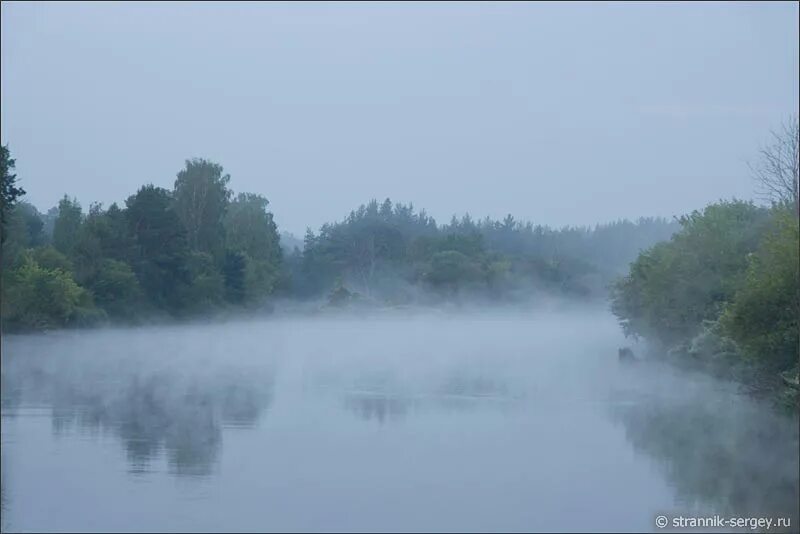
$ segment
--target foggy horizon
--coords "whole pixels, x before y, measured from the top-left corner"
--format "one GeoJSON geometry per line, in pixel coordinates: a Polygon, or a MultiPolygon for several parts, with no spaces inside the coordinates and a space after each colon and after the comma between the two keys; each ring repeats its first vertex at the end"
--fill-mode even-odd
{"type": "Polygon", "coordinates": [[[232,189],[266,195],[280,229],[298,236],[342,217],[371,198],[412,202],[442,223],[468,212],[475,217],[514,215],[517,219],[554,227],[587,225],[648,216],[673,218],[723,198],[756,199],[747,162],[755,159],[769,132],[797,112],[798,72],[797,36],[797,3],[667,4],[403,4],[169,3],[147,4],[2,3],[2,143],[10,145],[27,201],[46,212],[66,193],[84,204],[122,202],[144,182],[170,189],[185,159],[201,157],[220,163],[231,176],[232,189]]]}

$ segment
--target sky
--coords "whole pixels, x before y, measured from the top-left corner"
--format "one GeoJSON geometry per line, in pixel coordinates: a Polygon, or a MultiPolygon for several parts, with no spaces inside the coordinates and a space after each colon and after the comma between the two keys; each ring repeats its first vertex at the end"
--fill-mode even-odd
{"type": "Polygon", "coordinates": [[[798,3],[269,3],[245,2],[44,3],[4,1],[1,8],[0,139],[9,145],[27,199],[44,212],[66,193],[83,203],[123,201],[145,182],[171,188],[186,158],[201,157],[223,164],[233,190],[266,195],[280,229],[298,234],[342,217],[371,198],[414,203],[442,222],[467,212],[476,217],[514,215],[517,219],[552,225],[584,225],[642,216],[676,216],[723,198],[753,198],[755,188],[747,167],[774,129],[798,110],[798,3]]]}

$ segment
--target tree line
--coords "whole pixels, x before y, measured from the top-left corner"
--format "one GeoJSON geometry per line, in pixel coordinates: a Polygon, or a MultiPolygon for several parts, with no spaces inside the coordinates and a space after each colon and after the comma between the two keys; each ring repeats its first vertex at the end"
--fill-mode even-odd
{"type": "Polygon", "coordinates": [[[622,273],[638,252],[656,242],[668,238],[678,227],[678,223],[656,218],[642,218],[634,222],[624,220],[591,228],[571,227],[556,229],[517,221],[510,214],[502,220],[487,218],[476,221],[468,214],[440,226],[423,210],[416,212],[413,205],[394,204],[388,199],[381,204],[374,200],[353,211],[341,222],[323,225],[319,232],[307,231],[302,251],[298,248],[287,256],[295,291],[300,295],[315,295],[331,287],[340,288],[338,295],[400,304],[423,301],[428,302],[470,300],[501,301],[534,299],[547,293],[582,298],[602,298],[610,282],[622,273]],[[358,288],[356,294],[346,288],[358,288]]]}
{"type": "Polygon", "coordinates": [[[411,204],[369,201],[340,221],[323,225],[316,233],[309,229],[301,242],[285,232],[282,239],[265,197],[251,193],[234,194],[222,165],[203,159],[190,159],[177,174],[172,189],[145,184],[121,204],[91,204],[86,211],[76,199],[64,196],[56,206],[42,214],[24,198],[7,145],[2,152],[2,326],[11,331],[114,323],[131,323],[189,317],[221,310],[269,310],[278,299],[321,301],[331,306],[378,306],[479,300],[505,302],[553,294],[584,298],[603,298],[609,283],[621,274],[640,251],[668,237],[678,229],[677,222],[652,217],[589,227],[552,228],[518,221],[510,215],[501,220],[474,220],[468,214],[442,225],[411,204]]]}
{"type": "Polygon", "coordinates": [[[165,315],[183,317],[227,305],[251,305],[272,294],[280,282],[282,257],[277,228],[264,197],[246,192],[234,196],[228,186],[230,179],[220,165],[201,159],[190,160],[178,174],[172,190],[145,184],[121,206],[115,203],[104,209],[100,204],[91,204],[86,214],[77,200],[65,196],[54,209],[42,216],[33,205],[15,200],[24,192],[14,185],[14,162],[5,146],[3,150],[3,180],[17,189],[3,198],[2,311],[3,325],[10,329],[32,329],[96,324],[108,321],[134,321],[165,315]]]}

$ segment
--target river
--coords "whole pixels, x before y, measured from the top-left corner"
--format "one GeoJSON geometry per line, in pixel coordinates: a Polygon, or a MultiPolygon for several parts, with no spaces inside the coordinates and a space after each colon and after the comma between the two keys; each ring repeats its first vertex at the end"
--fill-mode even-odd
{"type": "Polygon", "coordinates": [[[653,361],[621,366],[616,350],[627,343],[611,315],[602,309],[563,306],[535,311],[390,314],[370,317],[275,317],[221,323],[60,332],[2,338],[2,529],[10,531],[657,531],[655,516],[789,517],[796,532],[798,523],[798,424],[740,393],[734,385],[679,371],[653,361]]]}

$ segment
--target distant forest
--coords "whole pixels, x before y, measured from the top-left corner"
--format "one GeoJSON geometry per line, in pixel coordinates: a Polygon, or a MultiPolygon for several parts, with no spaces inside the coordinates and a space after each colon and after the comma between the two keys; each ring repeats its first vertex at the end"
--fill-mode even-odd
{"type": "Polygon", "coordinates": [[[145,184],[121,205],[92,204],[85,210],[77,200],[66,197],[44,214],[23,200],[8,147],[3,147],[2,327],[14,331],[113,323],[141,323],[168,317],[185,318],[230,309],[270,310],[279,299],[304,300],[327,306],[395,306],[421,304],[476,302],[512,302],[552,295],[589,299],[605,298],[609,286],[643,250],[668,238],[681,227],[677,221],[650,218],[586,227],[553,228],[515,220],[511,215],[500,221],[465,217],[441,224],[414,205],[372,200],[353,211],[341,221],[324,225],[317,231],[308,230],[302,241],[287,233],[280,234],[265,197],[250,193],[234,193],[221,165],[202,159],[189,160],[177,174],[172,190],[145,184]]]}

